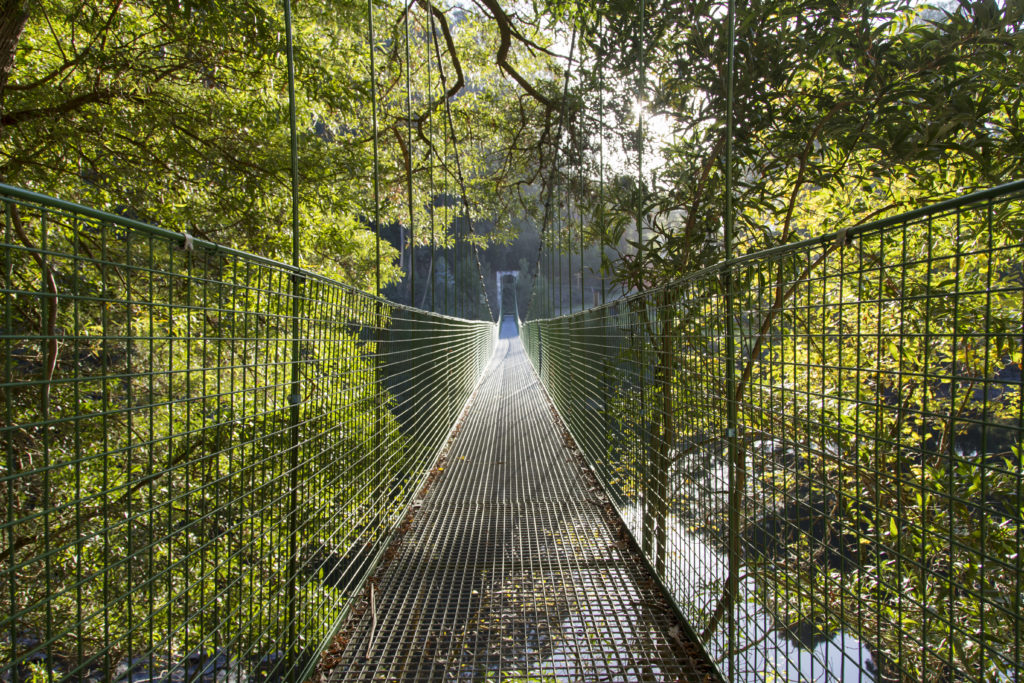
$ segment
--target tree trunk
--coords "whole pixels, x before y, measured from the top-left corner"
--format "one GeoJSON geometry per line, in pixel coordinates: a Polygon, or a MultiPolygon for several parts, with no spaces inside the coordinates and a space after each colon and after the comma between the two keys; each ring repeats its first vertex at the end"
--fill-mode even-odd
{"type": "Polygon", "coordinates": [[[25,9],[25,0],[0,0],[0,113],[4,112],[4,98],[7,82],[13,70],[18,43],[28,17],[28,13],[25,9]]]}

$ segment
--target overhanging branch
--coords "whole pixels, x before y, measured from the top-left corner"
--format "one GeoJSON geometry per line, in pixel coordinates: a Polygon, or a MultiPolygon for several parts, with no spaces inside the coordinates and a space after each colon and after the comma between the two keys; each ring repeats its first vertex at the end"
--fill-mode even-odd
{"type": "Polygon", "coordinates": [[[482,5],[490,12],[499,29],[500,42],[496,56],[496,63],[503,71],[519,84],[526,93],[549,109],[553,109],[555,105],[553,101],[541,93],[508,62],[508,55],[510,50],[512,37],[522,40],[521,35],[513,29],[509,16],[500,5],[497,0],[479,0],[482,5]]]}

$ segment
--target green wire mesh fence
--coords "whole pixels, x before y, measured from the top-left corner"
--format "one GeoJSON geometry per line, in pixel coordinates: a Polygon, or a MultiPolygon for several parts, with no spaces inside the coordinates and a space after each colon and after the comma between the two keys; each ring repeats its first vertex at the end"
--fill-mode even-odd
{"type": "Polygon", "coordinates": [[[1015,680],[1024,663],[1022,655],[1022,523],[1024,512],[1022,367],[1024,357],[1024,185],[1019,182],[820,238],[736,259],[668,286],[570,316],[523,323],[526,347],[557,408],[661,580],[728,681],[800,680],[975,681],[1015,680]],[[734,377],[726,377],[726,302],[732,296],[736,355],[734,377]]]}
{"type": "Polygon", "coordinates": [[[219,680],[225,676],[256,680],[300,680],[328,641],[429,471],[493,350],[495,325],[449,318],[395,306],[309,272],[160,229],[2,186],[2,393],[0,482],[6,503],[0,543],[0,674],[3,680],[219,680]],[[298,365],[300,394],[294,395],[290,373],[298,365]],[[299,338],[290,332],[297,311],[299,338]]]}

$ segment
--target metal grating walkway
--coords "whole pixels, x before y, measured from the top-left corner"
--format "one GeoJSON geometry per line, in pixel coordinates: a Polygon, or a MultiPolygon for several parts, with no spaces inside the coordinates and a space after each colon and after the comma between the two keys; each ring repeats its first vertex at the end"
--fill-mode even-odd
{"type": "Polygon", "coordinates": [[[585,478],[581,466],[565,445],[511,319],[505,318],[497,350],[459,432],[418,512],[380,573],[375,592],[375,610],[367,608],[343,632],[344,649],[334,660],[333,681],[713,681],[695,647],[682,641],[682,629],[662,593],[632,549],[602,512],[601,494],[585,478]]]}

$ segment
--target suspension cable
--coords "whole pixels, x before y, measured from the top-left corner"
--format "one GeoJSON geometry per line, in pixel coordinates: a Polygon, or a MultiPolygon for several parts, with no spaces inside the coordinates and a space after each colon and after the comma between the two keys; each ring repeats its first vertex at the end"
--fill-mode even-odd
{"type": "Polygon", "coordinates": [[[578,141],[579,149],[577,156],[578,169],[577,196],[577,211],[579,218],[580,260],[580,266],[579,273],[580,281],[581,311],[585,310],[586,306],[585,295],[584,255],[585,243],[585,235],[583,217],[583,201],[584,171],[583,160],[585,152],[583,137],[581,135],[578,141]]]}
{"type": "MultiPolygon", "coordinates": [[[[453,221],[449,214],[448,199],[450,195],[448,161],[448,149],[449,135],[448,126],[442,125],[442,136],[444,148],[442,170],[445,197],[444,210],[444,223],[446,227],[451,225],[452,233],[452,241],[450,249],[451,262],[450,266],[454,289],[454,313],[458,318],[460,314],[460,298],[458,294],[458,225],[457,216],[453,221]]],[[[431,29],[431,40],[437,61],[442,90],[442,95],[447,101],[447,86],[439,44],[436,33],[436,26],[433,14],[428,12],[431,29]]],[[[445,305],[445,313],[450,314],[448,295],[448,285],[449,269],[446,264],[445,305]]]]}
{"type": "MultiPolygon", "coordinates": [[[[729,598],[728,611],[727,652],[731,653],[728,665],[730,671],[735,671],[734,650],[738,633],[738,627],[735,607],[739,590],[740,552],[740,511],[743,500],[742,482],[746,466],[738,441],[738,405],[736,368],[735,319],[735,283],[731,268],[723,271],[725,291],[725,364],[727,408],[727,441],[729,492],[728,542],[729,546],[726,594],[729,598]]],[[[725,168],[724,172],[725,190],[724,244],[726,264],[733,257],[733,159],[735,48],[735,0],[727,0],[727,31],[725,168]]]]}
{"type": "Polygon", "coordinates": [[[414,213],[413,178],[413,146],[412,123],[411,74],[412,69],[411,58],[410,33],[412,2],[406,7],[405,18],[406,94],[407,116],[407,138],[406,161],[409,232],[408,252],[409,256],[409,301],[411,306],[415,306],[415,236],[414,213]]]}
{"type": "Polygon", "coordinates": [[[638,289],[643,291],[644,271],[643,266],[644,246],[643,223],[644,211],[643,168],[644,134],[643,118],[644,114],[646,82],[646,58],[644,50],[644,37],[646,22],[646,0],[640,0],[640,11],[638,33],[638,48],[640,65],[638,76],[637,135],[638,143],[638,157],[637,188],[638,196],[636,224],[638,236],[637,247],[637,257],[638,289]]]}
{"type": "MultiPolygon", "coordinates": [[[[558,305],[559,315],[562,315],[564,311],[563,300],[564,302],[563,291],[565,284],[565,280],[563,274],[561,255],[563,244],[565,223],[563,216],[563,201],[558,201],[558,214],[557,247],[556,256],[558,268],[558,278],[559,282],[558,297],[558,305]]],[[[559,199],[563,199],[561,195],[564,190],[564,183],[560,183],[559,199]]],[[[570,303],[571,301],[571,283],[570,285],[570,303]]],[[[559,178],[561,181],[561,173],[559,178]]]]}
{"type": "MultiPolygon", "coordinates": [[[[450,195],[448,181],[449,177],[448,162],[448,148],[449,134],[447,126],[442,126],[442,137],[444,145],[444,150],[442,167],[445,197],[444,212],[444,220],[445,226],[451,225],[452,231],[452,244],[450,248],[451,264],[451,275],[454,287],[454,312],[456,316],[460,317],[460,298],[458,294],[458,225],[457,216],[453,221],[449,215],[448,199],[450,195]]],[[[436,33],[436,26],[433,14],[429,12],[431,31],[431,40],[437,61],[442,89],[442,95],[447,102],[447,86],[439,44],[436,33]]],[[[452,314],[449,309],[447,280],[449,270],[446,266],[445,307],[445,314],[452,314]]]]}
{"type": "MultiPolygon", "coordinates": [[[[449,192],[447,163],[448,149],[448,136],[446,127],[442,126],[443,153],[441,157],[441,165],[444,198],[443,209],[444,214],[443,221],[446,234],[450,221],[448,202],[449,192]]],[[[447,91],[444,82],[441,58],[434,16],[432,12],[428,11],[431,38],[430,39],[436,57],[442,85],[442,95],[447,97],[447,91]]],[[[444,286],[444,314],[452,314],[449,305],[449,290],[448,281],[452,274],[448,256],[452,256],[451,262],[455,262],[454,253],[446,253],[445,261],[444,286]]],[[[451,247],[446,247],[445,252],[452,252],[451,247]]]]}
{"type": "MultiPolygon", "coordinates": [[[[569,178],[567,178],[566,184],[566,196],[564,200],[566,219],[565,223],[566,233],[567,270],[568,288],[569,312],[571,315],[573,308],[572,263],[572,234],[573,220],[571,203],[572,193],[572,186],[569,178]]],[[[571,144],[572,135],[570,131],[569,135],[571,144]]]]}
{"type": "MultiPolygon", "coordinates": [[[[456,181],[459,187],[468,232],[471,236],[475,235],[470,211],[469,200],[461,165],[461,161],[455,129],[453,116],[451,110],[449,98],[445,96],[444,101],[447,121],[451,136],[456,169],[456,181]]],[[[490,317],[494,320],[494,311],[487,293],[479,255],[479,247],[471,241],[475,258],[480,285],[490,317]]],[[[447,94],[447,82],[445,72],[440,59],[440,54],[435,35],[434,40],[438,58],[439,73],[443,90],[447,94]]]]}
{"type": "MultiPolygon", "coordinates": [[[[435,285],[437,277],[435,270],[435,207],[436,202],[434,180],[434,160],[435,154],[433,132],[433,116],[429,116],[427,121],[428,131],[428,173],[429,197],[430,247],[430,311],[435,313],[435,285]]],[[[427,52],[427,100],[433,104],[433,94],[431,41],[429,37],[426,42],[427,52]]],[[[433,16],[428,9],[428,15],[431,19],[430,28],[431,36],[434,32],[433,16]]]]}
{"type": "Polygon", "coordinates": [[[370,58],[372,115],[373,155],[373,187],[375,246],[375,293],[378,298],[381,294],[381,259],[380,236],[379,161],[379,141],[377,99],[377,81],[375,57],[375,46],[373,0],[367,0],[367,9],[369,29],[369,44],[370,58]]]}
{"type": "MultiPolygon", "coordinates": [[[[605,262],[606,219],[604,191],[604,99],[603,95],[604,85],[604,59],[598,58],[599,99],[598,105],[599,111],[599,124],[598,128],[599,142],[599,199],[600,221],[600,251],[601,301],[602,305],[606,303],[606,297],[605,280],[607,276],[605,262]]],[[[602,33],[599,42],[602,54],[604,47],[604,33],[602,33]]]]}
{"type": "MultiPolygon", "coordinates": [[[[585,152],[583,130],[580,130],[577,138],[576,153],[577,172],[576,179],[576,210],[578,221],[579,243],[580,250],[579,255],[579,285],[581,300],[581,311],[585,310],[586,304],[585,300],[584,249],[585,240],[583,210],[583,178],[584,174],[583,161],[585,152]]],[[[581,33],[585,34],[586,30],[585,18],[581,25],[581,33]]],[[[570,283],[572,278],[571,267],[571,247],[570,250],[570,283]]],[[[572,311],[572,299],[570,295],[570,314],[572,311]]]]}

